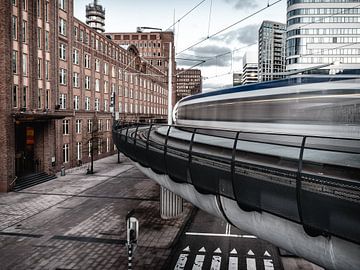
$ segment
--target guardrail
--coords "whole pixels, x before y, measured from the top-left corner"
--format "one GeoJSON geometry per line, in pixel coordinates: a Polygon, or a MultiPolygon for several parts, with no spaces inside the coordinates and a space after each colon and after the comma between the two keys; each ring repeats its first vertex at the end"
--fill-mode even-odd
{"type": "Polygon", "coordinates": [[[113,137],[118,149],[135,161],[160,174],[167,174],[174,182],[192,184],[200,193],[219,195],[235,200],[242,209],[248,211],[265,211],[303,225],[305,231],[311,236],[324,235],[334,235],[360,244],[360,139],[342,139],[330,137],[304,136],[287,134],[247,132],[172,125],[143,125],[127,123],[117,123],[113,128],[113,137]],[[187,138],[177,136],[177,132],[186,132],[187,138]]]}

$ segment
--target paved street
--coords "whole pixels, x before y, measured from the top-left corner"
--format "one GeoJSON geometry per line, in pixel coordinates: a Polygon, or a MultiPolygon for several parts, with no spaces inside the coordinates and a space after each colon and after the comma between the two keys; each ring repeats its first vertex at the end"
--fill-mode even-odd
{"type": "Polygon", "coordinates": [[[127,269],[127,253],[123,243],[126,236],[125,217],[129,210],[135,209],[135,216],[140,222],[139,244],[135,252],[133,261],[134,269],[159,269],[165,267],[166,263],[171,251],[171,246],[184,223],[190,215],[190,205],[185,203],[185,211],[179,219],[173,220],[162,220],[159,215],[159,186],[144,176],[129,161],[124,161],[121,165],[117,164],[117,155],[96,162],[95,166],[96,174],[86,176],[84,167],[67,173],[67,175],[17,193],[0,194],[0,269],[60,269],[127,269]]]}
{"type": "Polygon", "coordinates": [[[209,269],[216,270],[225,269],[268,270],[283,269],[280,260],[277,248],[270,244],[253,236],[239,230],[222,220],[199,210],[194,219],[181,237],[176,247],[172,257],[171,267],[168,269],[194,269],[209,269]]]}

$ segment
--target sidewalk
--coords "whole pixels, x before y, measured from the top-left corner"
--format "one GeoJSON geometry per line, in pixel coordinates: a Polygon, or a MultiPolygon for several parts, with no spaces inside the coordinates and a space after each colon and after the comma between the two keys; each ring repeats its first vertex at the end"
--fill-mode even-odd
{"type": "Polygon", "coordinates": [[[138,245],[133,257],[133,269],[161,269],[170,255],[173,242],[190,216],[191,207],[188,203],[184,203],[184,212],[179,218],[171,220],[161,220],[159,212],[159,186],[136,169],[132,163],[122,157],[122,163],[117,165],[117,155],[94,162],[95,175],[85,175],[86,169],[73,170],[65,176],[56,179],[16,193],[0,194],[0,269],[127,269],[127,252],[123,243],[126,238],[125,216],[130,210],[135,209],[135,217],[140,221],[140,231],[138,245]]]}

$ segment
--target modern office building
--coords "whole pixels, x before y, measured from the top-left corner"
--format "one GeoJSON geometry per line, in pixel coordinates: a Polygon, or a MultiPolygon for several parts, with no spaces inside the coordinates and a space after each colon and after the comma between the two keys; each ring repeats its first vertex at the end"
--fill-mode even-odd
{"type": "Polygon", "coordinates": [[[155,118],[167,119],[167,91],[158,68],[153,66],[142,60],[136,47],[132,46],[124,49],[99,32],[74,17],[73,12],[73,0],[52,1],[48,0],[30,1],[13,0],[0,2],[0,141],[0,191],[8,191],[17,177],[37,172],[54,173],[62,167],[69,168],[89,161],[91,144],[89,140],[94,125],[98,127],[96,158],[100,158],[114,153],[111,130],[113,117],[128,120],[144,121],[155,118]]]}
{"type": "Polygon", "coordinates": [[[172,97],[173,105],[175,104],[176,96],[176,78],[175,74],[176,70],[175,54],[174,37],[174,33],[171,31],[161,31],[161,29],[154,28],[150,27],[138,27],[136,32],[118,32],[106,33],[115,43],[123,46],[134,45],[138,50],[141,57],[150,65],[152,65],[161,71],[163,75],[162,78],[167,86],[168,75],[170,44],[172,48],[172,63],[173,85],[173,95],[172,97]],[[147,30],[155,30],[157,31],[144,32],[147,30]]]}
{"type": "Polygon", "coordinates": [[[295,70],[314,67],[326,64],[337,63],[338,70],[350,69],[354,72],[359,71],[360,61],[360,0],[287,0],[287,42],[286,40],[287,53],[286,61],[287,65],[287,70],[295,70]]]}
{"type": "Polygon", "coordinates": [[[253,51],[249,51],[244,54],[243,59],[243,69],[241,83],[242,84],[244,85],[258,82],[258,56],[257,52],[253,51]]]}
{"type": "Polygon", "coordinates": [[[283,74],[286,70],[286,57],[285,53],[286,43],[286,25],[281,23],[270,21],[263,21],[259,29],[258,38],[259,39],[258,46],[259,58],[258,79],[260,82],[265,81],[269,81],[283,78],[283,74]]]}
{"type": "Polygon", "coordinates": [[[242,73],[236,72],[238,73],[234,72],[233,75],[233,86],[241,85],[242,75],[242,73]]]}
{"type": "Polygon", "coordinates": [[[181,99],[187,96],[197,94],[202,92],[202,83],[201,70],[197,69],[177,69],[176,72],[176,81],[177,85],[176,90],[177,88],[176,95],[176,102],[177,102],[181,99]]]}

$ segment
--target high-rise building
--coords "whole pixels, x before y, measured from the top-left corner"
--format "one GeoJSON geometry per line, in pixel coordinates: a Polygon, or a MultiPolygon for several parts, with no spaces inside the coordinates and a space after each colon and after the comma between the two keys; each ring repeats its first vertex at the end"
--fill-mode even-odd
{"type": "Polygon", "coordinates": [[[100,5],[99,5],[97,0],[94,0],[94,2],[86,6],[86,24],[87,24],[92,28],[98,32],[103,33],[105,32],[105,9],[100,5]]]}
{"type": "Polygon", "coordinates": [[[336,63],[339,70],[349,69],[353,71],[359,71],[360,59],[360,11],[359,0],[287,0],[287,39],[286,43],[287,51],[287,55],[286,59],[287,65],[287,70],[295,70],[320,66],[326,64],[336,63]]]}
{"type": "Polygon", "coordinates": [[[258,63],[259,61],[258,78],[259,82],[280,79],[284,76],[280,74],[286,71],[286,67],[285,54],[286,34],[286,25],[281,23],[270,21],[263,21],[259,30],[259,43],[258,41],[259,56],[258,63]]]}
{"type": "Polygon", "coordinates": [[[242,73],[236,72],[234,72],[233,75],[233,86],[241,85],[242,75],[242,73]]]}
{"type": "Polygon", "coordinates": [[[111,38],[115,43],[123,46],[132,45],[136,46],[138,50],[141,57],[146,60],[148,64],[152,65],[158,69],[164,74],[162,78],[167,85],[168,76],[169,56],[170,52],[169,47],[171,43],[172,50],[172,58],[173,89],[173,93],[172,97],[173,105],[175,104],[176,96],[176,78],[175,74],[176,70],[175,56],[174,35],[173,31],[161,31],[161,29],[154,28],[150,27],[138,27],[136,32],[118,32],[106,33],[106,35],[111,37],[111,38]],[[146,30],[158,30],[156,31],[144,32],[146,30]]]}
{"type": "Polygon", "coordinates": [[[243,59],[243,70],[241,84],[245,85],[247,84],[254,83],[258,82],[258,56],[257,52],[253,51],[249,51],[244,54],[243,59]]]}
{"type": "Polygon", "coordinates": [[[162,74],[158,69],[142,60],[136,47],[132,45],[125,49],[73,16],[73,0],[61,0],[23,1],[0,1],[0,142],[0,192],[9,190],[17,177],[38,172],[52,173],[59,171],[61,167],[70,168],[89,161],[91,153],[90,149],[92,145],[97,144],[95,158],[101,158],[114,153],[111,130],[113,117],[118,117],[123,120],[144,121],[153,118],[167,119],[167,90],[161,78],[162,74]],[[95,142],[90,138],[94,125],[99,130],[95,142]]]}
{"type": "Polygon", "coordinates": [[[187,96],[197,94],[202,92],[202,83],[201,70],[197,69],[177,69],[176,72],[176,81],[177,85],[176,90],[177,88],[176,95],[176,102],[177,102],[181,99],[187,96]]]}

